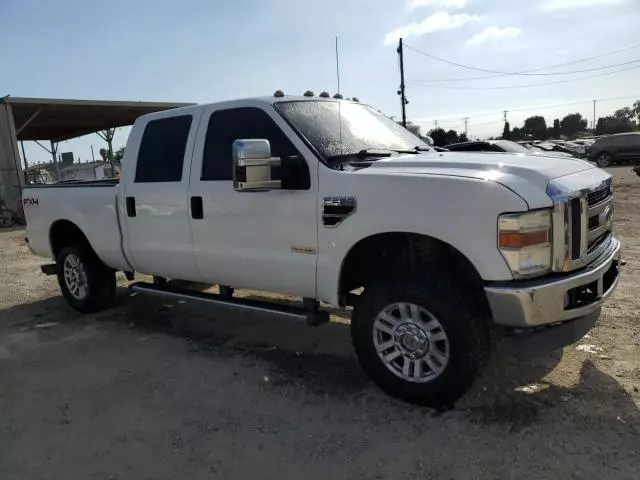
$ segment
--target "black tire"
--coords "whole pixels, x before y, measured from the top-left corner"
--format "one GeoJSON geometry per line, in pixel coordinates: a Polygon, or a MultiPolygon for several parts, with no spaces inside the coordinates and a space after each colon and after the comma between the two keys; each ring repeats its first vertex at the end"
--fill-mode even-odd
{"type": "Polygon", "coordinates": [[[17,220],[17,216],[15,212],[10,209],[3,208],[0,212],[0,226],[7,228],[14,226],[17,220]]]}
{"type": "Polygon", "coordinates": [[[491,352],[491,337],[487,313],[459,292],[453,279],[440,277],[412,282],[404,282],[391,279],[366,287],[353,312],[351,330],[354,347],[362,367],[371,379],[384,391],[390,395],[414,404],[441,409],[451,409],[455,402],[468,391],[477,375],[486,364],[491,352]],[[374,324],[379,313],[388,306],[400,302],[407,302],[421,307],[437,319],[448,338],[448,362],[440,374],[426,383],[416,383],[402,378],[388,368],[377,353],[374,341],[374,324]]]}
{"type": "Polygon", "coordinates": [[[114,302],[116,285],[115,272],[100,261],[92,250],[86,247],[69,246],[62,248],[56,259],[57,277],[63,295],[71,307],[83,313],[91,313],[103,310],[111,306],[114,302]],[[81,268],[86,276],[86,294],[80,299],[72,293],[65,279],[65,260],[72,255],[76,257],[81,261],[81,268]]]}
{"type": "Polygon", "coordinates": [[[600,152],[596,158],[596,162],[597,166],[601,168],[605,168],[611,166],[615,164],[614,158],[612,154],[608,152],[600,152]]]}

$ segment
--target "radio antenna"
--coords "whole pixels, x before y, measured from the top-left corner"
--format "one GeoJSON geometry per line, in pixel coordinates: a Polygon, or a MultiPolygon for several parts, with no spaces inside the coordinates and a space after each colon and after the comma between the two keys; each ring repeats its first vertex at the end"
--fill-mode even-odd
{"type": "Polygon", "coordinates": [[[340,79],[339,60],[338,39],[337,35],[335,38],[335,49],[336,65],[337,85],[337,93],[340,93],[340,79]]]}
{"type": "MultiPolygon", "coordinates": [[[[336,64],[337,86],[337,93],[340,94],[340,84],[339,61],[338,38],[337,35],[335,38],[335,50],[336,64]]],[[[343,152],[342,131],[341,108],[341,101],[342,100],[338,99],[339,126],[339,130],[340,152],[342,156],[343,152]]],[[[343,168],[341,163],[341,169],[343,168]]]]}

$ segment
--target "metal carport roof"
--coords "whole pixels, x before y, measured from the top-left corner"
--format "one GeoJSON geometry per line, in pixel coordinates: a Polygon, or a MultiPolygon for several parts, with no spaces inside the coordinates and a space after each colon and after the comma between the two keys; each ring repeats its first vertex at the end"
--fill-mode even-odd
{"type": "Polygon", "coordinates": [[[159,111],[193,105],[192,103],[143,102],[125,101],[82,100],[39,98],[24,98],[7,96],[0,99],[0,103],[10,104],[13,115],[17,140],[50,140],[57,142],[115,127],[131,125],[141,115],[159,111]]]}

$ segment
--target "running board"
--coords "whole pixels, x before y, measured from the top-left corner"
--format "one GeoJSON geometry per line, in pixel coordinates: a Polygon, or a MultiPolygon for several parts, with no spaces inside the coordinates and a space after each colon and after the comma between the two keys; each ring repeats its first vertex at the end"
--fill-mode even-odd
{"type": "MultiPolygon", "coordinates": [[[[197,291],[141,282],[136,282],[129,287],[133,292],[154,295],[170,297],[175,299],[197,301],[248,311],[273,314],[294,319],[306,321],[310,326],[316,326],[329,321],[329,312],[321,311],[316,308],[308,308],[284,305],[268,302],[237,298],[230,298],[227,296],[197,291]]],[[[316,301],[313,305],[317,306],[316,301]]]]}
{"type": "Polygon", "coordinates": [[[57,267],[55,263],[51,264],[41,265],[41,269],[42,273],[49,276],[58,274],[57,273],[57,267]]]}

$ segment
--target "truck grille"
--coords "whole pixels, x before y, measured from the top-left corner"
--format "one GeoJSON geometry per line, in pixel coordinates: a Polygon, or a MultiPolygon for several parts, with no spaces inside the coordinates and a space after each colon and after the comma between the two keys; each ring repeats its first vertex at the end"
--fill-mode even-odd
{"type": "Polygon", "coordinates": [[[611,185],[586,192],[586,203],[584,199],[584,194],[577,198],[573,198],[569,203],[569,221],[571,233],[570,252],[571,258],[570,269],[574,269],[588,264],[602,252],[611,238],[611,232],[613,216],[613,194],[611,185]]]}
{"type": "Polygon", "coordinates": [[[571,271],[586,266],[602,254],[610,244],[612,239],[613,211],[613,190],[610,179],[590,188],[577,188],[563,198],[557,200],[554,207],[554,249],[555,253],[554,270],[564,272],[571,271]]]}
{"type": "Polygon", "coordinates": [[[590,207],[606,199],[612,195],[611,187],[605,187],[589,193],[587,197],[588,201],[588,206],[590,207]]]}

